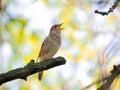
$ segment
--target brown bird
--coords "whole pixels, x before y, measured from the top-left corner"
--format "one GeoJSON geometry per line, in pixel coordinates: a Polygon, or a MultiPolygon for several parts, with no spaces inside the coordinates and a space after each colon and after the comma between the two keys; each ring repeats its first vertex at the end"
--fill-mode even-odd
{"type": "MultiPolygon", "coordinates": [[[[41,49],[38,56],[37,61],[40,61],[52,58],[56,53],[60,47],[61,45],[61,30],[63,30],[62,26],[61,28],[62,24],[63,23],[59,24],[56,24],[51,27],[49,34],[43,42],[41,48],[41,49]]],[[[42,78],[43,72],[42,70],[40,73],[39,71],[38,78],[40,81],[42,78]]]]}

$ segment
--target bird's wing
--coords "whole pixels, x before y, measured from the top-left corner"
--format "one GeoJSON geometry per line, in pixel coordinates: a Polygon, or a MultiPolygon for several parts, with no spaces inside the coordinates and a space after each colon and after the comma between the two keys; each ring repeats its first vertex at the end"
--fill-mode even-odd
{"type": "Polygon", "coordinates": [[[49,53],[51,49],[52,43],[52,41],[49,36],[47,37],[46,38],[42,44],[41,49],[39,53],[39,54],[38,58],[42,57],[40,58],[43,59],[48,58],[44,56],[46,55],[45,54],[49,53]],[[43,58],[43,57],[44,57],[45,58],[43,58]]]}

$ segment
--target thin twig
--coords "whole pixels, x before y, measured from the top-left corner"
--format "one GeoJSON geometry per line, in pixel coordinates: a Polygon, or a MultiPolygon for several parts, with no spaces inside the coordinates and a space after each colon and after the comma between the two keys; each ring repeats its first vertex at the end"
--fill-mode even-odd
{"type": "Polygon", "coordinates": [[[108,15],[110,12],[114,12],[113,11],[118,5],[120,1],[120,0],[116,0],[112,6],[113,7],[109,8],[109,10],[105,12],[100,11],[96,10],[95,9],[95,13],[100,14],[104,16],[104,15],[108,15]]]}
{"type": "Polygon", "coordinates": [[[109,76],[108,77],[106,80],[107,81],[96,90],[109,90],[110,85],[111,85],[114,80],[120,73],[120,65],[116,66],[114,64],[114,69],[110,72],[113,73],[109,76]]]}
{"type": "Polygon", "coordinates": [[[114,64],[113,69],[111,72],[111,75],[107,77],[102,79],[103,80],[99,80],[93,83],[92,83],[84,88],[79,90],[85,90],[89,88],[93,85],[97,83],[99,83],[104,81],[106,82],[102,84],[104,85],[102,85],[96,90],[109,90],[110,85],[111,85],[115,78],[117,78],[118,75],[120,75],[120,65],[116,66],[114,64]]]}

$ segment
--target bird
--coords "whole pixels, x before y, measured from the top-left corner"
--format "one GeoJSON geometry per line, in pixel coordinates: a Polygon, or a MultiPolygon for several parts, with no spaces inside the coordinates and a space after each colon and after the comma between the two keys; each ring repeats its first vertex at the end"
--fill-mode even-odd
{"type": "MultiPolygon", "coordinates": [[[[38,62],[39,60],[39,62],[43,60],[51,59],[56,53],[60,47],[61,45],[61,30],[63,30],[62,25],[63,23],[59,24],[55,24],[51,27],[48,35],[43,42],[38,56],[36,62],[38,62]]],[[[43,71],[40,71],[38,75],[38,78],[40,82],[41,80],[43,75],[43,71]]]]}

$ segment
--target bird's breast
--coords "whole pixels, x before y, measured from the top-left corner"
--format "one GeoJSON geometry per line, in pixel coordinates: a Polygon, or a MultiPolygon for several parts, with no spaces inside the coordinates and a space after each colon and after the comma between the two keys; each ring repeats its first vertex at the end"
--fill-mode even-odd
{"type": "Polygon", "coordinates": [[[56,44],[61,45],[61,34],[60,33],[58,34],[53,34],[51,37],[54,42],[56,42],[56,44]]]}

